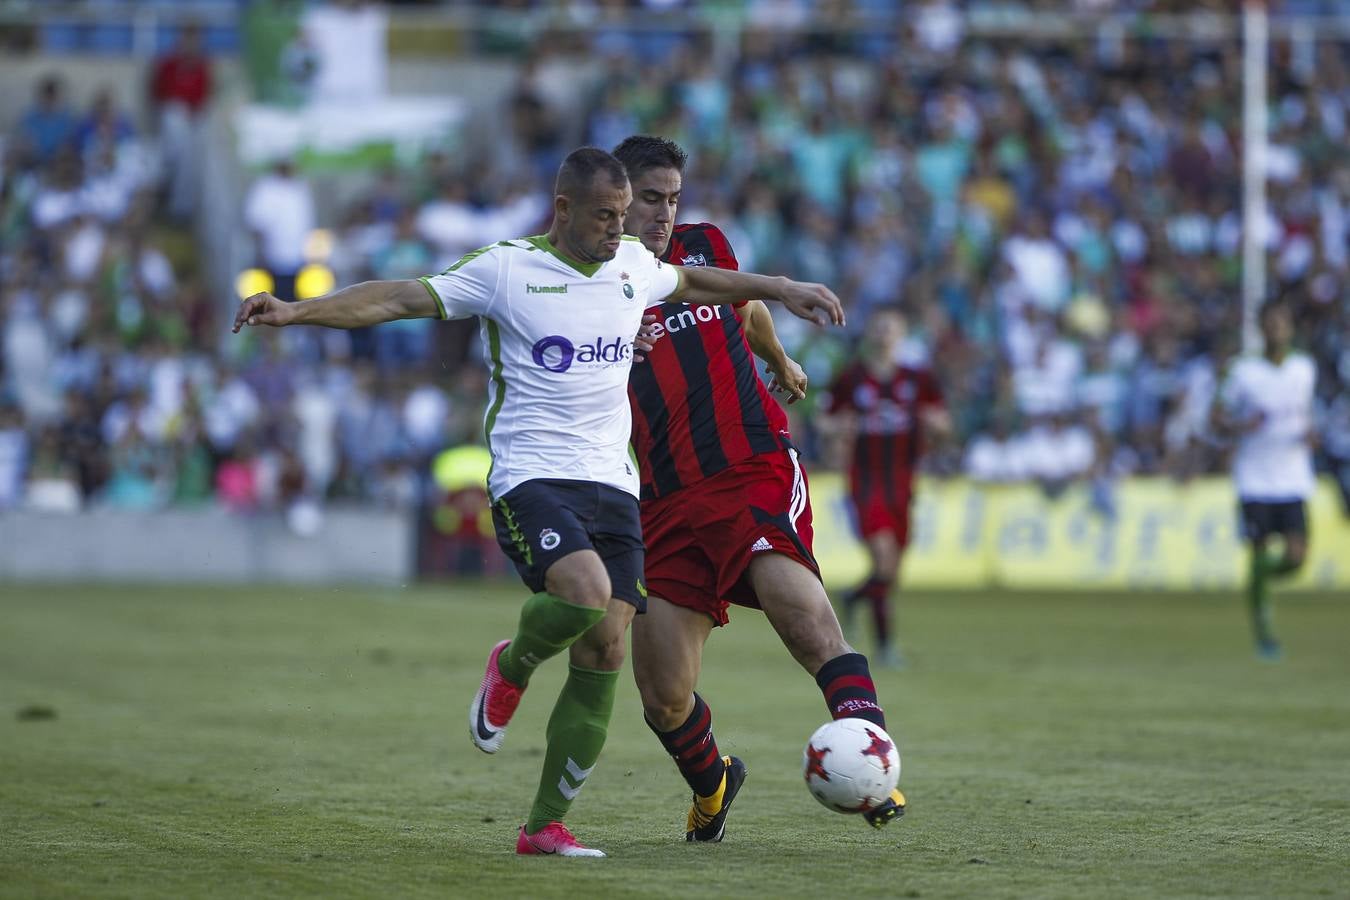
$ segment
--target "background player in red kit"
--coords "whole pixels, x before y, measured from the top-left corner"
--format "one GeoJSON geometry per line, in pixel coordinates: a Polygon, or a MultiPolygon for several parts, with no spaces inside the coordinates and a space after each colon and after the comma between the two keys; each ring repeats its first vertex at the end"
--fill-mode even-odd
{"type": "MultiPolygon", "coordinates": [[[[633,410],[633,446],[641,473],[641,517],[646,548],[647,612],[634,621],[632,651],[634,670],[647,721],[695,794],[685,827],[688,841],[720,841],[730,805],[746,776],[743,762],[718,751],[707,703],[695,692],[704,644],[714,626],[726,624],[728,604],[761,608],[794,658],[816,679],[833,718],[860,717],[886,727],[865,657],[848,647],[821,581],[812,550],[811,508],[805,475],[791,441],[785,414],[768,391],[786,390],[790,402],[805,395],[806,375],[783,351],[764,303],[753,300],[701,311],[682,304],[662,304],[647,311],[657,317],[652,348],[630,376],[629,395],[633,410]],[[751,351],[767,361],[773,379],[768,389],[759,379],[751,351]]],[[[712,224],[674,225],[686,156],[675,143],[651,136],[632,136],[613,151],[628,170],[633,198],[624,227],[663,261],[736,269],[738,264],[724,234],[712,224]]],[[[887,803],[866,816],[878,828],[904,812],[904,797],[897,789],[887,803]]]]}
{"type": "Polygon", "coordinates": [[[833,428],[852,437],[849,480],[858,531],[867,548],[871,569],[865,581],[848,594],[844,601],[846,621],[852,622],[858,606],[867,600],[873,613],[877,652],[884,665],[897,666],[903,662],[893,639],[889,598],[908,539],[914,474],[926,439],[948,436],[953,428],[939,388],[930,373],[902,366],[896,358],[906,332],[906,322],[899,308],[883,307],[870,314],[855,361],[838,373],[823,404],[824,420],[833,428]]]}

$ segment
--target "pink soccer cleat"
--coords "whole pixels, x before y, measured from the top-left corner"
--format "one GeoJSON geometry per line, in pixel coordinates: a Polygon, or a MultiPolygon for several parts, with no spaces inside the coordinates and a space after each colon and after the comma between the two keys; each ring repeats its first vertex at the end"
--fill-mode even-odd
{"type": "Polygon", "coordinates": [[[498,658],[511,641],[505,640],[497,644],[489,655],[484,676],[469,710],[469,721],[471,738],[476,747],[486,753],[496,753],[503,743],[505,731],[519,704],[524,688],[514,684],[502,676],[498,664],[498,658]]]}
{"type": "Polygon", "coordinates": [[[532,835],[526,835],[525,826],[520,827],[516,850],[518,855],[557,855],[567,857],[606,857],[605,852],[582,845],[561,822],[553,821],[532,835]]]}

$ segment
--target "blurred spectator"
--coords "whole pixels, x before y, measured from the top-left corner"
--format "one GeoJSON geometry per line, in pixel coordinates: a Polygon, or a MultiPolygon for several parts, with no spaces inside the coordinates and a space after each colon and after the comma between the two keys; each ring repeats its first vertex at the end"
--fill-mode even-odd
{"type": "Polygon", "coordinates": [[[147,510],[159,507],[167,497],[166,470],[163,445],[151,440],[142,430],[140,422],[136,419],[129,419],[116,438],[111,441],[111,474],[103,495],[104,502],[114,508],[133,510],[147,510]]]}
{"type": "Polygon", "coordinates": [[[1344,514],[1350,517],[1350,394],[1339,392],[1325,411],[1322,438],[1323,446],[1329,465],[1330,472],[1336,480],[1341,496],[1344,514]]]}
{"type": "MultiPolygon", "coordinates": [[[[417,234],[415,212],[407,210],[400,215],[392,242],[379,250],[371,261],[374,278],[387,280],[417,278],[433,270],[433,258],[430,250],[417,234]]],[[[388,323],[374,330],[375,357],[381,368],[392,369],[408,365],[417,366],[425,362],[430,350],[431,330],[436,323],[427,319],[407,319],[388,323]]]]}
{"type": "Polygon", "coordinates": [[[258,467],[249,444],[241,442],[217,467],[215,477],[216,498],[220,504],[231,511],[245,513],[254,511],[259,503],[258,467]]]}
{"type": "Polygon", "coordinates": [[[23,497],[28,467],[29,437],[25,429],[22,410],[12,405],[0,405],[0,511],[16,507],[23,497]]]}
{"type": "Polygon", "coordinates": [[[360,0],[334,0],[310,6],[303,14],[301,24],[306,42],[313,49],[316,65],[311,96],[317,102],[360,103],[379,99],[386,94],[388,58],[387,42],[388,14],[382,4],[360,0]]]}
{"type": "Polygon", "coordinates": [[[307,181],[297,174],[291,160],[280,160],[274,164],[270,172],[256,179],[249,189],[244,201],[243,213],[245,224],[253,235],[258,263],[273,275],[275,282],[275,295],[284,300],[295,300],[295,277],[305,263],[306,240],[316,225],[315,203],[311,189],[307,181]]]}
{"type": "Polygon", "coordinates": [[[1075,407],[1075,397],[1081,371],[1081,357],[1078,348],[1070,342],[1061,338],[1047,326],[1033,336],[1030,350],[1014,360],[1013,387],[1019,410],[1027,416],[1053,415],[1065,412],[1075,407]]]}
{"type": "Polygon", "coordinates": [[[916,11],[915,22],[915,31],[921,45],[930,52],[942,56],[950,55],[958,48],[961,42],[965,26],[965,21],[954,3],[949,0],[923,0],[916,11]]]}
{"type": "Polygon", "coordinates": [[[1089,429],[1079,424],[1069,414],[1059,414],[1044,419],[1024,433],[1018,440],[1017,454],[1024,460],[1026,474],[1038,483],[1047,496],[1056,497],[1072,483],[1089,475],[1096,464],[1096,444],[1089,429]]]}
{"type": "Polygon", "coordinates": [[[67,148],[60,151],[48,164],[44,170],[29,207],[29,219],[39,230],[48,231],[67,224],[86,211],[84,189],[84,173],[79,155],[72,149],[67,148]]]}
{"type": "Polygon", "coordinates": [[[1125,421],[1127,384],[1123,375],[1112,361],[1108,345],[1103,341],[1096,341],[1088,346],[1084,370],[1075,382],[1073,403],[1086,413],[1090,422],[1110,434],[1118,434],[1125,421]]]}
{"type": "Polygon", "coordinates": [[[994,418],[991,429],[974,436],[967,447],[964,465],[965,473],[976,481],[986,483],[1010,483],[1026,479],[1029,473],[1027,463],[1014,439],[1009,415],[999,415],[994,418]]]}
{"type": "Polygon", "coordinates": [[[518,176],[523,176],[536,183],[547,184],[554,175],[562,157],[563,133],[556,110],[552,107],[545,89],[547,83],[541,72],[541,57],[532,53],[523,60],[516,84],[509,101],[511,139],[503,142],[503,149],[508,153],[516,151],[522,156],[519,162],[504,161],[504,168],[518,176]]]}
{"type": "Polygon", "coordinates": [[[60,397],[46,376],[56,356],[49,323],[43,318],[40,297],[33,289],[11,292],[4,298],[6,302],[2,354],[5,394],[17,401],[26,418],[38,424],[48,421],[59,412],[60,397]]]}
{"type": "Polygon", "coordinates": [[[439,258],[452,261],[475,247],[481,245],[476,211],[470,202],[468,185],[464,178],[456,177],[447,180],[439,186],[439,196],[424,205],[416,217],[417,232],[436,249],[439,258]]]}
{"type": "Polygon", "coordinates": [[[408,393],[402,407],[403,427],[412,448],[421,457],[427,457],[446,446],[448,420],[450,412],[449,400],[441,389],[431,384],[419,384],[408,393]]]}
{"type": "Polygon", "coordinates": [[[88,115],[78,124],[75,135],[76,144],[86,160],[98,160],[110,153],[115,156],[122,144],[134,137],[135,129],[129,115],[118,108],[112,90],[105,88],[96,93],[88,115]]]}
{"type": "Polygon", "coordinates": [[[81,492],[77,471],[63,452],[60,433],[55,426],[49,426],[40,433],[33,453],[23,505],[36,511],[68,513],[79,511],[81,503],[81,492]]]}
{"type": "Polygon", "coordinates": [[[199,160],[206,109],[213,91],[212,65],[202,51],[200,27],[189,23],[182,29],[175,47],[155,62],[150,87],[150,99],[156,110],[169,183],[168,212],[177,219],[184,219],[196,213],[196,188],[199,178],[199,160]]]}
{"type": "Polygon", "coordinates": [[[74,468],[82,500],[89,500],[101,489],[108,477],[105,446],[97,414],[89,398],[85,392],[77,388],[68,391],[65,400],[66,405],[58,437],[59,445],[64,461],[74,468]]]}
{"type": "Polygon", "coordinates": [[[1063,251],[1050,235],[1045,217],[1040,211],[1033,211],[1025,217],[1017,228],[1007,239],[1004,245],[1004,254],[1019,284],[1031,302],[1049,312],[1057,312],[1067,299],[1070,286],[1068,261],[1063,251]]]}
{"type": "Polygon", "coordinates": [[[50,75],[42,78],[37,85],[33,104],[24,112],[20,121],[18,136],[27,151],[36,159],[47,159],[66,147],[75,136],[77,123],[74,115],[67,106],[62,81],[58,76],[50,75]]]}
{"type": "Polygon", "coordinates": [[[292,399],[291,411],[298,427],[296,438],[296,461],[300,464],[303,477],[300,490],[310,496],[324,496],[336,472],[337,466],[336,432],[338,412],[335,402],[323,385],[315,379],[305,379],[298,387],[292,399]]]}

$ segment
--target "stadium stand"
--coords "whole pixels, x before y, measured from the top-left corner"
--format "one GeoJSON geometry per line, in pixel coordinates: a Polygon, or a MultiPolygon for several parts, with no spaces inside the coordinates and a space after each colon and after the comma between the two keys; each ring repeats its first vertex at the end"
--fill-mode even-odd
{"type": "MultiPolygon", "coordinates": [[[[906,3],[902,29],[827,28],[829,21],[873,22],[890,4],[719,3],[745,25],[731,54],[713,54],[705,31],[678,23],[701,4],[652,1],[594,7],[596,25],[558,42],[527,35],[528,56],[508,100],[506,136],[487,153],[443,152],[374,174],[354,203],[320,205],[338,283],[435,271],[479,244],[542,226],[548,216],[550,172],[565,150],[582,141],[608,147],[635,130],[673,136],[692,152],[681,219],[720,222],[746,267],[834,284],[857,324],[874,305],[901,302],[912,324],[905,359],[935,369],[955,413],[962,441],[932,456],[934,474],[1061,485],[1067,480],[1161,473],[1179,478],[1222,471],[1224,449],[1208,433],[1207,410],[1226,363],[1239,349],[1240,146],[1239,47],[1233,40],[1020,38],[968,33],[968,16],[1041,10],[1046,3],[906,3]],[[558,45],[601,60],[588,87],[593,113],[579,120],[541,75],[558,45]],[[625,27],[647,13],[670,28],[625,27]]],[[[430,486],[429,462],[441,449],[478,440],[484,389],[471,330],[417,321],[361,333],[256,342],[243,357],[221,339],[230,297],[205,280],[190,238],[174,223],[172,150],[144,107],[121,109],[111,94],[70,98],[56,70],[34,86],[34,100],[5,129],[0,188],[0,375],[0,505],[69,510],[92,504],[139,509],[212,502],[244,510],[337,499],[411,508],[430,486]]],[[[1278,45],[1272,61],[1267,246],[1272,292],[1295,302],[1302,341],[1318,362],[1323,408],[1319,463],[1350,491],[1350,166],[1344,153],[1350,109],[1350,65],[1345,44],[1278,45]]],[[[857,335],[827,335],[782,319],[784,343],[822,386],[857,335]]],[[[52,17],[38,29],[42,48],[92,54],[128,51],[134,37],[52,17]]],[[[809,406],[794,408],[796,435],[812,458],[830,451],[812,432],[809,406]]],[[[241,30],[217,25],[203,35],[208,53],[234,53],[241,30]]],[[[1156,11],[1199,4],[1081,2],[1082,11],[1156,11]]],[[[482,27],[473,53],[500,54],[500,34],[482,27]]],[[[1300,0],[1275,11],[1324,15],[1332,5],[1300,0]]],[[[175,53],[177,31],[156,32],[157,53],[175,53]]],[[[270,189],[261,171],[250,197],[270,189]]],[[[528,14],[549,4],[514,3],[528,14]]]]}

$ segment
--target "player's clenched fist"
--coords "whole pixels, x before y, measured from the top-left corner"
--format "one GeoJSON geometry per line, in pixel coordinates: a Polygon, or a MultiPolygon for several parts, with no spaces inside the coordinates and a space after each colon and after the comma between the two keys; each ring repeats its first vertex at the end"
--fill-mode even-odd
{"type": "Polygon", "coordinates": [[[236,315],[232,329],[233,333],[238,333],[244,325],[256,326],[265,325],[280,327],[290,324],[294,317],[294,311],[292,306],[265,292],[259,292],[242,301],[236,315]]]}
{"type": "Polygon", "coordinates": [[[790,358],[784,357],[780,363],[769,363],[768,368],[770,379],[768,390],[773,393],[782,392],[787,395],[787,401],[790,405],[805,397],[808,380],[806,373],[798,363],[790,358]]]}

